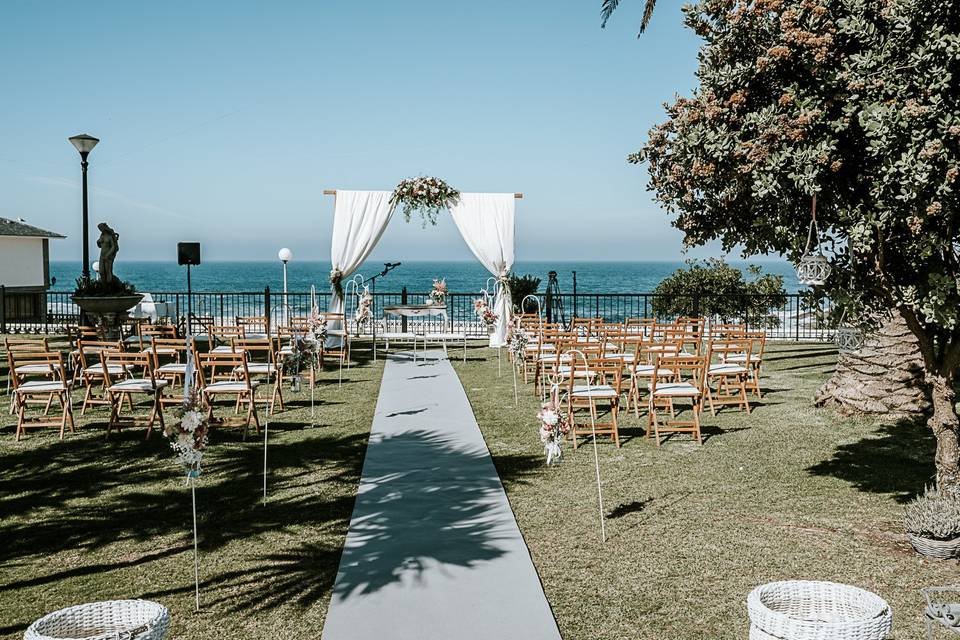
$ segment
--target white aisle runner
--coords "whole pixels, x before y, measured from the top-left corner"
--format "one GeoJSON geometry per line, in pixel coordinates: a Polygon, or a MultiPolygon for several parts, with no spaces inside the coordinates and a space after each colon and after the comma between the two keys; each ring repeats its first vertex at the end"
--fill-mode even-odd
{"type": "Polygon", "coordinates": [[[392,356],[386,363],[360,485],[323,632],[323,640],[452,640],[491,639],[558,640],[560,636],[534,567],[459,379],[447,360],[435,360],[443,352],[432,351],[414,364],[405,353],[392,356]]]}

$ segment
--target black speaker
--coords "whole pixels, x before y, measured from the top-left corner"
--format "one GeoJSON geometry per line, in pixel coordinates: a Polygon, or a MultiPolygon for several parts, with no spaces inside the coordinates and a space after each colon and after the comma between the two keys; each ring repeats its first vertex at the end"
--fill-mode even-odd
{"type": "Polygon", "coordinates": [[[200,242],[179,242],[177,246],[178,250],[178,265],[188,265],[195,266],[201,264],[200,246],[200,242]]]}

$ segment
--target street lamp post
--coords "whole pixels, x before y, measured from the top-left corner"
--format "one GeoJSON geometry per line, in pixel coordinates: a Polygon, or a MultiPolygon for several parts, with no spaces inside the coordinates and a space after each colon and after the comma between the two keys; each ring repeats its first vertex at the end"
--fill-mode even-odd
{"type": "Polygon", "coordinates": [[[68,139],[81,155],[82,182],[82,256],[83,260],[82,279],[85,285],[90,284],[89,257],[89,233],[88,210],[88,196],[87,179],[88,163],[87,158],[90,152],[100,140],[86,134],[79,134],[68,139]]]}
{"type": "Polygon", "coordinates": [[[287,263],[292,260],[293,254],[289,248],[283,247],[278,253],[279,258],[283,264],[283,287],[284,325],[288,324],[287,318],[289,311],[287,295],[287,286],[288,282],[287,277],[287,263]]]}

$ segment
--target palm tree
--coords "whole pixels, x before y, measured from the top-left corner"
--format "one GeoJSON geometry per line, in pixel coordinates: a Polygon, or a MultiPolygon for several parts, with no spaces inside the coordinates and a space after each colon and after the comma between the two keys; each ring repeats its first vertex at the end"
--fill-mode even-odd
{"type": "MultiPolygon", "coordinates": [[[[620,0],[602,0],[601,15],[602,20],[601,24],[601,28],[605,28],[607,22],[619,4],[620,0]]],[[[649,24],[656,4],[656,0],[646,0],[645,6],[638,37],[644,33],[649,24]]]]}

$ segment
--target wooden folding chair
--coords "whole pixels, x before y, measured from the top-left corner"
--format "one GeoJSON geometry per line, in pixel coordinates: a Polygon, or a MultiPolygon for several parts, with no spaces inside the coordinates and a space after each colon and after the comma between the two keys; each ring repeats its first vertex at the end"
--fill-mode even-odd
{"type": "Polygon", "coordinates": [[[324,365],[324,358],[329,357],[337,358],[338,364],[338,387],[342,382],[342,370],[344,365],[350,357],[350,337],[344,314],[340,313],[326,313],[321,314],[328,326],[339,324],[340,329],[328,329],[328,337],[341,339],[339,347],[330,347],[325,343],[321,351],[320,362],[321,369],[324,365]]]}
{"type": "Polygon", "coordinates": [[[618,425],[619,402],[622,391],[621,387],[623,368],[622,360],[603,358],[599,351],[592,354],[569,352],[572,357],[570,364],[571,374],[566,381],[567,391],[566,396],[571,428],[569,434],[573,441],[574,450],[578,445],[578,436],[609,435],[619,449],[620,445],[618,425]],[[599,421],[598,405],[607,404],[610,419],[603,422],[599,421]],[[582,422],[577,420],[576,411],[584,409],[588,410],[589,418],[582,422]]]}
{"type": "Polygon", "coordinates": [[[247,357],[245,352],[212,353],[199,354],[199,364],[197,368],[198,381],[202,398],[207,407],[207,418],[214,425],[214,403],[218,397],[227,396],[234,397],[234,407],[246,407],[245,417],[238,419],[221,418],[216,421],[216,426],[243,426],[243,438],[246,438],[250,420],[254,422],[258,435],[260,431],[260,425],[255,402],[255,390],[259,383],[251,379],[247,367],[247,357]],[[210,381],[208,372],[218,369],[234,372],[234,380],[210,381]]]}
{"type": "MultiPolygon", "coordinates": [[[[173,340],[177,338],[177,330],[174,325],[141,323],[138,326],[139,348],[141,353],[149,353],[153,354],[154,350],[152,345],[153,339],[158,339],[173,340]]],[[[175,350],[163,355],[176,355],[175,350]]]]}
{"type": "Polygon", "coordinates": [[[702,445],[701,418],[707,361],[705,356],[674,356],[658,355],[655,360],[654,371],[650,384],[650,393],[648,401],[648,437],[651,431],[655,434],[657,446],[661,445],[661,433],[690,433],[698,443],[702,445]],[[678,401],[690,402],[692,415],[691,420],[678,420],[675,404],[678,401]],[[669,413],[669,417],[664,417],[660,414],[666,409],[669,413]],[[671,381],[662,381],[673,377],[671,381]]]}
{"type": "MultiPolygon", "coordinates": [[[[50,351],[46,337],[8,336],[3,337],[5,353],[46,353],[50,351]]],[[[44,364],[23,364],[20,371],[21,377],[26,378],[30,377],[49,378],[49,367],[44,364]]],[[[8,375],[6,393],[9,394],[12,386],[12,377],[8,375]]],[[[15,404],[12,397],[9,412],[12,416],[15,411],[15,404]]]]}
{"type": "MultiPolygon", "coordinates": [[[[182,386],[185,382],[188,359],[192,351],[196,363],[196,347],[194,342],[188,345],[187,338],[165,338],[155,337],[152,341],[152,358],[155,378],[167,381],[169,389],[175,390],[178,385],[182,386]]],[[[174,392],[169,396],[164,396],[161,400],[161,406],[172,405],[178,405],[182,403],[182,394],[174,392]]]]}
{"type": "Polygon", "coordinates": [[[209,351],[217,353],[233,353],[232,341],[236,338],[246,338],[245,327],[238,325],[216,325],[209,328],[209,351]]]}
{"type": "Polygon", "coordinates": [[[730,363],[743,364],[749,368],[750,373],[748,384],[753,394],[758,400],[762,398],[761,385],[760,387],[761,368],[764,355],[766,339],[766,332],[762,331],[747,332],[743,331],[740,335],[741,338],[747,338],[751,341],[752,349],[750,353],[729,354],[724,358],[724,362],[730,363]]]}
{"type": "Polygon", "coordinates": [[[80,354],[76,344],[81,340],[99,341],[99,336],[96,327],[88,325],[74,325],[68,327],[67,333],[70,343],[70,350],[67,363],[72,382],[75,384],[79,383],[81,376],[82,365],[80,361],[80,354]]]}
{"type": "Polygon", "coordinates": [[[245,334],[267,334],[268,322],[266,316],[235,316],[235,323],[236,325],[243,328],[245,334]]]}
{"type": "Polygon", "coordinates": [[[675,356],[680,353],[682,346],[681,341],[667,342],[657,342],[641,341],[637,348],[636,355],[633,362],[628,366],[629,376],[629,385],[627,395],[627,408],[633,407],[635,416],[639,419],[639,408],[642,403],[641,394],[643,390],[649,390],[651,381],[656,374],[663,381],[675,380],[678,376],[677,372],[666,369],[657,370],[655,363],[657,356],[675,356]]]}
{"type": "MultiPolygon", "coordinates": [[[[263,402],[268,408],[268,413],[273,415],[275,403],[279,401],[280,410],[284,409],[282,390],[283,373],[279,362],[275,357],[275,353],[273,340],[269,338],[243,338],[233,340],[234,351],[247,355],[246,368],[246,375],[253,376],[265,376],[267,384],[273,383],[273,390],[270,398],[257,399],[255,395],[255,401],[263,402]]],[[[239,365],[233,372],[238,379],[244,372],[239,365]]]]}
{"type": "Polygon", "coordinates": [[[707,402],[712,413],[715,417],[717,406],[733,405],[751,413],[746,391],[747,382],[751,374],[750,356],[752,351],[752,341],[748,339],[728,339],[726,340],[715,340],[710,343],[707,359],[708,364],[705,389],[707,402]],[[740,361],[729,361],[730,357],[736,358],[740,361]],[[743,356],[743,360],[738,359],[743,356]]]}
{"type": "MultiPolygon", "coordinates": [[[[77,342],[77,351],[79,355],[80,368],[80,377],[85,390],[81,413],[84,417],[87,406],[111,405],[111,401],[106,392],[107,387],[110,381],[104,371],[100,356],[102,351],[123,351],[123,341],[112,342],[95,340],[82,339],[77,342]],[[98,386],[102,391],[97,393],[98,386]]],[[[111,365],[112,380],[119,380],[131,375],[132,368],[116,365],[111,365]]]]}
{"type": "Polygon", "coordinates": [[[12,382],[14,406],[17,416],[16,440],[20,440],[27,428],[56,426],[60,426],[60,439],[62,440],[67,426],[74,432],[74,423],[70,393],[70,384],[66,379],[61,353],[35,353],[14,350],[7,352],[10,378],[12,382]],[[46,369],[43,379],[32,379],[19,372],[27,368],[34,370],[42,367],[46,369]],[[43,404],[46,408],[41,416],[32,418],[27,415],[28,404],[43,404]],[[53,400],[58,400],[60,407],[59,419],[49,413],[53,400]]]}
{"type": "Polygon", "coordinates": [[[106,392],[111,404],[111,414],[107,427],[107,436],[115,426],[119,434],[124,426],[136,426],[146,420],[147,431],[144,439],[149,439],[155,421],[159,422],[160,430],[164,430],[164,418],[162,413],[163,393],[168,384],[167,380],[157,379],[154,374],[152,353],[138,353],[115,351],[100,351],[100,357],[107,385],[106,392]],[[152,399],[151,409],[148,416],[121,416],[122,403],[125,398],[132,404],[132,396],[143,395],[152,399]],[[131,371],[139,370],[140,376],[125,377],[131,371]],[[110,372],[119,370],[126,372],[117,376],[110,372]]]}

